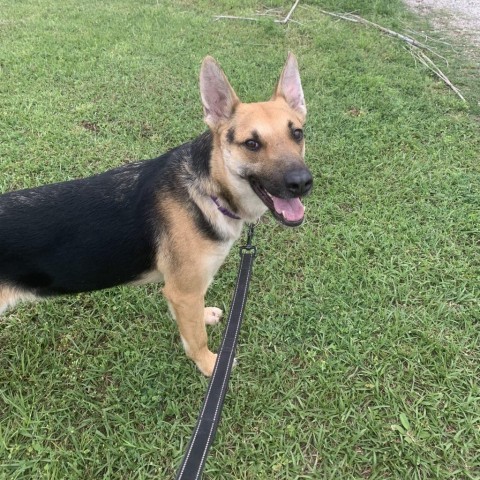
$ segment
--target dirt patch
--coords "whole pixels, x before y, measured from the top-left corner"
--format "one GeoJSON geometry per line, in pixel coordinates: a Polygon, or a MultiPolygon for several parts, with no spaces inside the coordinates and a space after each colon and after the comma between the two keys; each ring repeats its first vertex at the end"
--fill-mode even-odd
{"type": "Polygon", "coordinates": [[[80,124],[82,127],[94,133],[98,133],[100,129],[100,127],[95,123],[87,121],[82,121],[80,124]]]}
{"type": "Polygon", "coordinates": [[[444,33],[455,38],[461,46],[468,50],[468,53],[480,60],[480,54],[478,48],[471,47],[480,47],[480,2],[477,0],[405,0],[405,3],[415,11],[423,15],[427,15],[430,19],[435,29],[439,33],[444,33]]]}

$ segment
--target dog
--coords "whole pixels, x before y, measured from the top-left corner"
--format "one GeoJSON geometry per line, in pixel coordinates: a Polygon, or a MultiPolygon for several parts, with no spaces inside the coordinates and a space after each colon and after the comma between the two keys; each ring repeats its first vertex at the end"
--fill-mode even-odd
{"type": "Polygon", "coordinates": [[[304,207],[300,199],[312,189],[313,178],[304,161],[304,127],[306,108],[296,57],[289,53],[272,98],[267,102],[241,103],[218,63],[210,55],[204,59],[200,71],[200,91],[207,131],[191,141],[173,149],[155,159],[132,163],[90,177],[7,193],[0,195],[0,314],[20,300],[32,300],[44,297],[105,289],[118,285],[164,282],[163,291],[173,317],[177,323],[185,351],[204,375],[211,376],[217,356],[208,349],[205,324],[217,324],[222,314],[221,309],[204,306],[204,296],[217,271],[241,233],[244,222],[254,222],[268,210],[282,224],[293,227],[301,224],[304,218],[304,207]]]}

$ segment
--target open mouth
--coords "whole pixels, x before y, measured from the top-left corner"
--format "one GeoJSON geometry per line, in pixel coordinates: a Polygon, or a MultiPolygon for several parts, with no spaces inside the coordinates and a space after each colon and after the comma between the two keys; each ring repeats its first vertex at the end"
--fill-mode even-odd
{"type": "Polygon", "coordinates": [[[267,190],[254,180],[250,180],[251,187],[257,195],[268,208],[276,219],[284,225],[292,227],[298,226],[303,222],[304,216],[304,207],[299,197],[286,199],[276,197],[268,192],[267,190]]]}

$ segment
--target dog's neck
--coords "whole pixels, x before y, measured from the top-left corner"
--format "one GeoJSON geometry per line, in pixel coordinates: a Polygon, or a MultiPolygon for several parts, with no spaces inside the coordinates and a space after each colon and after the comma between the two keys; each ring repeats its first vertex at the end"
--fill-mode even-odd
{"type": "Polygon", "coordinates": [[[219,201],[218,202],[218,197],[214,196],[211,195],[210,197],[217,207],[220,212],[226,216],[233,219],[240,220],[241,220],[241,218],[227,208],[221,205],[219,201]]]}

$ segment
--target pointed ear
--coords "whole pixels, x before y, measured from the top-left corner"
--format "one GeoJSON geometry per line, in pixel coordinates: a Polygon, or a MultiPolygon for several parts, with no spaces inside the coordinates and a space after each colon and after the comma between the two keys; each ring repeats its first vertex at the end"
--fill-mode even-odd
{"type": "Polygon", "coordinates": [[[292,109],[299,113],[302,117],[306,117],[306,108],[297,61],[295,56],[289,51],[287,59],[272,99],[274,99],[279,96],[283,97],[292,109]]]}
{"type": "Polygon", "coordinates": [[[208,126],[213,128],[224,121],[230,118],[236,106],[240,101],[229,83],[221,68],[212,56],[207,56],[203,61],[200,73],[200,90],[202,102],[204,110],[204,119],[208,126]]]}

